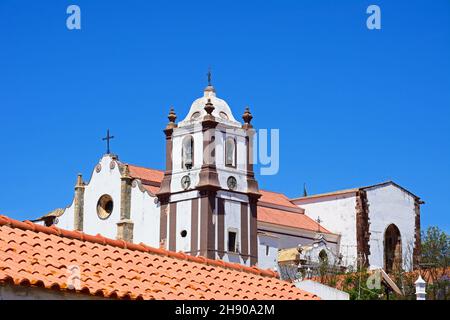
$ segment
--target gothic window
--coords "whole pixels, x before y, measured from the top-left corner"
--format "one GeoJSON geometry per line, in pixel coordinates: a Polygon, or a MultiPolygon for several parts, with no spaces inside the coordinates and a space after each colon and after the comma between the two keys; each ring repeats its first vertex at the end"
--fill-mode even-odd
{"type": "Polygon", "coordinates": [[[386,272],[390,272],[395,271],[400,269],[402,264],[402,250],[401,235],[399,230],[397,226],[393,224],[388,226],[385,232],[384,239],[384,263],[386,272]]]}
{"type": "Polygon", "coordinates": [[[225,165],[231,167],[236,167],[236,143],[234,138],[230,137],[226,139],[225,148],[225,165]]]}
{"type": "Polygon", "coordinates": [[[190,136],[186,136],[183,140],[182,147],[182,168],[188,170],[189,170],[193,167],[194,161],[194,142],[193,137],[189,135],[190,136]]]}

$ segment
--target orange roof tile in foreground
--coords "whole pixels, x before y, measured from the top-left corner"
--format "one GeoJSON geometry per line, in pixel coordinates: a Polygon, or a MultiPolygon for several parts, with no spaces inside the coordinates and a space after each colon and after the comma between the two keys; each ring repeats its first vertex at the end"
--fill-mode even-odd
{"type": "MultiPolygon", "coordinates": [[[[265,207],[258,206],[258,221],[279,225],[308,230],[314,231],[318,231],[319,226],[317,222],[312,219],[304,214],[288,212],[277,209],[265,207]]],[[[320,232],[325,233],[331,233],[330,231],[320,226],[320,232]]]]}
{"type": "Polygon", "coordinates": [[[75,231],[67,231],[54,226],[46,227],[27,221],[23,222],[0,216],[0,285],[6,283],[47,288],[121,299],[285,299],[318,300],[316,296],[298,289],[292,284],[278,279],[275,272],[200,257],[196,257],[118,240],[109,239],[100,235],[94,236],[75,231]],[[78,266],[80,271],[80,288],[68,289],[69,266],[78,266]]]}

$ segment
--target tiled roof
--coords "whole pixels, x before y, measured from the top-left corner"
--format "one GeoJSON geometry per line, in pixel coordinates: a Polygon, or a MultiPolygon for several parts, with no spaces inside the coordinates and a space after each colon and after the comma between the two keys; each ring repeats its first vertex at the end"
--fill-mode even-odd
{"type": "Polygon", "coordinates": [[[259,190],[260,194],[262,195],[260,199],[258,199],[262,202],[264,202],[287,207],[294,208],[298,209],[298,206],[292,203],[287,196],[281,193],[273,192],[271,191],[259,190]]]}
{"type": "Polygon", "coordinates": [[[105,238],[100,235],[94,236],[75,231],[67,231],[54,226],[46,227],[28,221],[22,222],[0,215],[0,285],[7,284],[32,286],[123,299],[298,299],[305,300],[318,299],[316,296],[300,290],[290,283],[278,279],[275,272],[225,262],[187,255],[149,247],[143,244],[136,244],[105,238]],[[73,288],[68,287],[68,277],[73,266],[78,266],[80,273],[80,283],[73,288]]]}
{"type": "MultiPolygon", "coordinates": [[[[316,221],[304,214],[285,211],[273,208],[264,207],[258,206],[258,221],[279,225],[308,230],[313,231],[318,231],[319,226],[316,221]]],[[[321,226],[320,227],[320,232],[325,233],[332,233],[321,226]]]]}
{"type": "Polygon", "coordinates": [[[148,181],[160,183],[162,180],[164,175],[164,171],[147,168],[129,164],[128,166],[129,168],[130,176],[144,181],[148,181]]]}
{"type": "Polygon", "coordinates": [[[340,190],[325,193],[308,195],[309,196],[303,196],[290,199],[290,201],[294,202],[296,201],[301,202],[302,200],[306,200],[325,197],[343,195],[350,194],[354,194],[361,190],[365,190],[392,185],[400,189],[409,194],[413,197],[417,199],[421,198],[396,183],[392,181],[387,181],[385,182],[384,182],[372,185],[355,188],[340,190]]]}

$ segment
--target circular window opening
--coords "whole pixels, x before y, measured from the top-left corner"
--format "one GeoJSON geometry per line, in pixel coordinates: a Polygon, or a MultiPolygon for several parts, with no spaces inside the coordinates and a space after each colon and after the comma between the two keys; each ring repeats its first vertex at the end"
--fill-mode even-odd
{"type": "Polygon", "coordinates": [[[106,195],[101,196],[97,204],[97,213],[100,219],[106,219],[111,215],[114,206],[113,201],[110,195],[106,195]]]}
{"type": "Polygon", "coordinates": [[[186,230],[182,230],[181,233],[180,233],[183,238],[187,236],[187,231],[186,230]]]}

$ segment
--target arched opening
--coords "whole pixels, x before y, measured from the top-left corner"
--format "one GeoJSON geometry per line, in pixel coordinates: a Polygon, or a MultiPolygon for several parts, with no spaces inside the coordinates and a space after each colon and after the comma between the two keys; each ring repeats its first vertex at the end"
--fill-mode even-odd
{"type": "Polygon", "coordinates": [[[389,273],[401,269],[402,263],[402,250],[401,235],[399,230],[397,226],[392,224],[387,227],[384,236],[384,266],[387,273],[389,273]]]}
{"type": "Polygon", "coordinates": [[[225,165],[231,167],[236,167],[236,143],[234,138],[230,137],[229,136],[226,140],[225,147],[225,165]]]}
{"type": "Polygon", "coordinates": [[[319,254],[319,261],[322,263],[327,263],[328,261],[328,256],[325,250],[321,250],[319,254]]]}
{"type": "Polygon", "coordinates": [[[183,169],[188,170],[192,169],[194,162],[194,141],[192,136],[188,135],[183,139],[182,148],[182,167],[183,169]]]}

